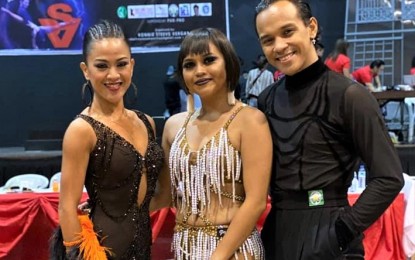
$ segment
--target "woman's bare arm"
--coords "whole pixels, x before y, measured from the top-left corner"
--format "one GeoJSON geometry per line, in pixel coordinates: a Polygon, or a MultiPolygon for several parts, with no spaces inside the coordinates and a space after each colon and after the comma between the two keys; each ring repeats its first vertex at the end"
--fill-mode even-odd
{"type": "Polygon", "coordinates": [[[96,138],[91,127],[82,119],[76,119],[71,123],[66,132],[63,141],[62,168],[59,202],[59,214],[60,224],[62,228],[63,236],[65,241],[72,241],[75,239],[75,235],[81,231],[80,224],[77,217],[77,207],[80,201],[82,195],[86,172],[89,159],[89,155],[96,140],[96,138]]]}

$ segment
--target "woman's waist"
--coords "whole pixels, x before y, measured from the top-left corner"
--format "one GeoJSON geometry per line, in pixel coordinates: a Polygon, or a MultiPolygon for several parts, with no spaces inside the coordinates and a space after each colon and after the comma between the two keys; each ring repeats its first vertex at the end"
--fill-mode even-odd
{"type": "Polygon", "coordinates": [[[177,216],[175,222],[176,222],[176,226],[180,225],[181,226],[191,227],[198,228],[202,228],[208,226],[223,226],[227,225],[231,222],[231,218],[228,217],[224,218],[216,218],[213,220],[209,219],[207,223],[206,220],[208,218],[203,219],[199,217],[190,217],[186,220],[183,216],[177,216]]]}
{"type": "Polygon", "coordinates": [[[187,232],[189,236],[198,236],[202,233],[215,237],[222,237],[226,232],[229,226],[229,223],[223,224],[211,224],[193,225],[181,222],[176,222],[176,224],[174,228],[174,233],[176,233],[187,232]]]}
{"type": "Polygon", "coordinates": [[[229,225],[229,224],[238,211],[241,205],[233,204],[228,207],[221,207],[218,205],[212,206],[208,208],[203,209],[199,209],[196,214],[192,214],[191,209],[186,207],[184,210],[179,207],[177,208],[176,217],[176,225],[181,223],[189,226],[198,227],[202,227],[210,225],[229,225]]]}
{"type": "Polygon", "coordinates": [[[187,187],[187,185],[180,181],[176,186],[175,191],[176,192],[175,197],[178,202],[175,204],[181,204],[184,202],[185,204],[194,203],[193,199],[194,200],[198,201],[198,204],[210,204],[208,205],[216,204],[237,203],[242,203],[245,199],[245,193],[243,185],[238,183],[232,188],[232,185],[227,183],[219,188],[216,188],[212,185],[205,187],[187,187]]]}

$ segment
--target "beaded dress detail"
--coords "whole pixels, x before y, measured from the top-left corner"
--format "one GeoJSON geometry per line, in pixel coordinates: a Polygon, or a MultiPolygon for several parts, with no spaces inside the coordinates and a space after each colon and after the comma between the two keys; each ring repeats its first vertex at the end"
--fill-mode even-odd
{"type": "Polygon", "coordinates": [[[161,148],[156,142],[153,130],[145,115],[139,111],[135,111],[139,119],[143,121],[147,129],[148,135],[148,145],[145,154],[140,154],[134,146],[113,130],[100,122],[86,115],[77,115],[92,126],[97,138],[96,144],[90,155],[86,176],[85,184],[89,197],[89,203],[91,207],[90,217],[94,225],[94,229],[102,245],[109,248],[113,254],[107,259],[151,259],[150,245],[152,240],[149,212],[150,201],[155,191],[156,182],[163,163],[164,154],[161,148]],[[147,188],[144,200],[139,206],[137,200],[141,179],[145,173],[147,177],[147,188]]]}
{"type": "MultiPolygon", "coordinates": [[[[189,122],[199,111],[189,114],[184,124],[176,135],[171,147],[169,161],[169,165],[172,184],[172,196],[174,205],[183,217],[183,220],[176,223],[172,246],[176,259],[209,259],[216,248],[218,243],[226,232],[228,225],[217,225],[209,220],[206,216],[210,209],[212,199],[215,195],[220,208],[225,200],[242,203],[245,198],[245,193],[240,191],[243,185],[241,156],[239,151],[235,149],[228,137],[228,127],[239,112],[246,105],[242,105],[236,108],[224,126],[198,151],[191,151],[186,134],[186,129],[189,122]],[[205,225],[199,226],[188,225],[187,220],[192,216],[202,220],[205,225]]],[[[242,255],[244,259],[263,259],[263,248],[257,231],[255,229],[244,243],[237,250],[234,255],[238,260],[238,255],[242,255]]]]}

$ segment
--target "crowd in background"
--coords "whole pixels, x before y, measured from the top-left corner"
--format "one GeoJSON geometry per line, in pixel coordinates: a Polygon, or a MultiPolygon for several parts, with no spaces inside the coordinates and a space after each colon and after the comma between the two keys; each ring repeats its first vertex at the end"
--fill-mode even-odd
{"type": "MultiPolygon", "coordinates": [[[[337,40],[333,49],[327,56],[324,61],[325,64],[329,69],[341,74],[350,79],[358,82],[367,87],[369,91],[373,92],[380,91],[382,87],[380,76],[383,71],[385,66],[385,61],[378,59],[373,61],[369,64],[351,71],[352,62],[348,54],[349,42],[345,39],[341,38],[337,40]]],[[[276,68],[269,69],[268,62],[263,54],[259,54],[256,60],[252,62],[253,66],[250,70],[241,70],[240,78],[235,93],[235,98],[249,105],[255,107],[257,106],[257,99],[259,95],[263,90],[274,82],[278,81],[284,77],[284,74],[276,68]]],[[[177,80],[176,75],[176,66],[170,64],[167,69],[164,85],[166,110],[164,114],[167,117],[186,110],[186,95],[182,87],[182,83],[177,80]]],[[[323,59],[325,47],[321,42],[316,42],[315,49],[319,58],[323,59]]],[[[415,75],[415,55],[412,60],[411,66],[409,74],[415,75]]],[[[195,94],[196,102],[196,106],[200,107],[200,98],[195,94]]],[[[243,59],[239,57],[240,64],[243,69],[244,62],[243,59]]]]}

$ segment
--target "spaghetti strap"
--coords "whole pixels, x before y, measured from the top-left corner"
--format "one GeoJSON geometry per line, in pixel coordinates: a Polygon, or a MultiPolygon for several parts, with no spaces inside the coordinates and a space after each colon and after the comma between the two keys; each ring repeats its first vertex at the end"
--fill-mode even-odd
{"type": "Polygon", "coordinates": [[[237,108],[231,115],[223,127],[223,128],[227,130],[227,129],[233,120],[236,116],[243,108],[247,106],[246,104],[243,104],[237,108]]]}
{"type": "Polygon", "coordinates": [[[191,118],[195,113],[197,110],[193,111],[192,113],[188,113],[188,115],[187,115],[185,120],[181,128],[184,129],[182,128],[186,128],[186,127],[189,122],[191,118]]]}
{"type": "Polygon", "coordinates": [[[81,118],[91,125],[92,129],[94,130],[95,134],[97,137],[101,134],[99,130],[98,129],[100,125],[104,125],[102,123],[87,115],[81,114],[77,114],[75,118],[81,118]]]}
{"type": "Polygon", "coordinates": [[[143,112],[136,110],[131,110],[136,113],[138,117],[145,125],[147,129],[149,140],[154,141],[155,139],[155,135],[154,130],[145,114],[143,112]]]}

